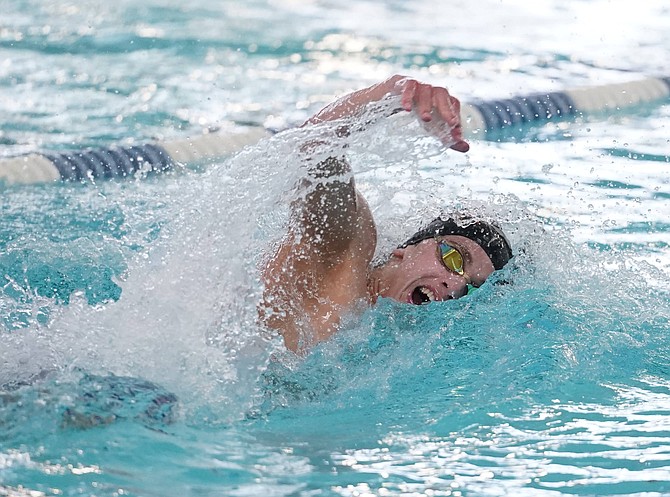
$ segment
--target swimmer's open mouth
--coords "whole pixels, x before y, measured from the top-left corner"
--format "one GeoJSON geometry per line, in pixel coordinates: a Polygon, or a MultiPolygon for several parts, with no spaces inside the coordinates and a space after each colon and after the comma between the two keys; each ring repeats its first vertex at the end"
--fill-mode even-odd
{"type": "Polygon", "coordinates": [[[422,286],[417,286],[410,295],[410,303],[416,305],[420,305],[429,303],[438,300],[434,292],[430,289],[426,287],[422,286]]]}

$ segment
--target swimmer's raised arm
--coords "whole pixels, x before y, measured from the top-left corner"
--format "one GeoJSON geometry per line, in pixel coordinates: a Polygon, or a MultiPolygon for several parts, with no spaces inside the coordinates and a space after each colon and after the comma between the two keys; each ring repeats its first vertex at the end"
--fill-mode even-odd
{"type": "MultiPolygon", "coordinates": [[[[356,236],[361,236],[361,226],[370,226],[366,231],[374,232],[374,225],[365,202],[356,190],[352,171],[345,158],[332,156],[308,167],[308,175],[303,184],[309,188],[296,212],[298,216],[297,223],[301,228],[302,245],[310,245],[303,253],[311,252],[314,258],[328,266],[337,262],[356,236]]],[[[344,96],[320,111],[306,122],[304,126],[356,116],[370,103],[381,100],[388,95],[400,95],[402,110],[416,112],[418,118],[425,123],[433,122],[445,144],[458,151],[466,152],[470,147],[463,139],[460,123],[460,102],[449,94],[446,88],[435,86],[397,75],[382,82],[344,96]]]]}
{"type": "MultiPolygon", "coordinates": [[[[268,259],[261,275],[265,289],[263,303],[258,310],[265,324],[281,333],[288,348],[300,354],[316,343],[327,339],[338,329],[342,317],[349,312],[376,301],[382,290],[379,278],[372,276],[370,264],[375,253],[377,233],[372,214],[366,202],[356,188],[351,167],[343,155],[341,142],[329,153],[328,144],[306,142],[301,149],[307,154],[306,174],[299,186],[299,194],[292,208],[291,228],[273,256],[268,259]]],[[[385,81],[347,95],[320,111],[302,126],[306,126],[360,115],[368,103],[379,101],[388,95],[400,95],[400,111],[414,111],[419,119],[448,147],[461,152],[467,151],[470,147],[463,139],[460,123],[460,103],[444,89],[399,76],[393,76],[385,81]]],[[[345,127],[337,130],[346,133],[350,131],[345,127]]]]}
{"type": "Polygon", "coordinates": [[[383,99],[387,95],[400,95],[402,109],[407,112],[414,110],[422,121],[427,123],[436,120],[441,120],[449,131],[443,141],[451,148],[460,152],[465,152],[469,151],[469,145],[463,139],[462,130],[460,122],[460,103],[458,99],[450,95],[446,88],[423,83],[400,75],[396,75],[382,82],[344,96],[320,111],[307,121],[305,125],[314,124],[354,116],[361,112],[367,104],[383,99]]]}

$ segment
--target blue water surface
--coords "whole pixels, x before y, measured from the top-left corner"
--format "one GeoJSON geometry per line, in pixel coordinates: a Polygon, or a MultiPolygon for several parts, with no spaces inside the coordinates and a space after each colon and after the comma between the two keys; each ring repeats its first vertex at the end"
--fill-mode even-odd
{"type": "MultiPolygon", "coordinates": [[[[403,238],[435,208],[477,210],[500,219],[515,248],[514,261],[470,297],[414,308],[387,301],[349,321],[338,335],[301,358],[290,354],[254,320],[259,293],[257,268],[265,250],[281,236],[286,213],[286,192],[300,175],[297,133],[287,132],[242,152],[177,174],[88,184],[0,185],[0,495],[192,496],[251,495],[329,496],[670,495],[670,297],[668,141],[670,106],[661,100],[647,106],[522,130],[492,141],[474,141],[467,156],[441,151],[406,120],[375,125],[347,147],[361,187],[379,222],[381,250],[403,238]]],[[[603,0],[539,3],[531,10],[521,1],[452,2],[438,9],[431,1],[189,2],[15,1],[5,3],[0,24],[0,156],[195,136],[207,129],[243,123],[282,125],[300,122],[339,95],[400,72],[447,86],[465,102],[666,75],[668,7],[659,0],[635,7],[603,0]]]]}

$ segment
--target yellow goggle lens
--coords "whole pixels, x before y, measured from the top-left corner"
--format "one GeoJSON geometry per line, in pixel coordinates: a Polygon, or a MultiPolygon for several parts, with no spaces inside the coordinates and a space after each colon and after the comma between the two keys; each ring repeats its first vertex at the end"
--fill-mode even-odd
{"type": "Polygon", "coordinates": [[[463,258],[460,252],[443,241],[438,243],[440,257],[446,268],[460,275],[464,275],[464,269],[463,267],[464,263],[463,258]]]}

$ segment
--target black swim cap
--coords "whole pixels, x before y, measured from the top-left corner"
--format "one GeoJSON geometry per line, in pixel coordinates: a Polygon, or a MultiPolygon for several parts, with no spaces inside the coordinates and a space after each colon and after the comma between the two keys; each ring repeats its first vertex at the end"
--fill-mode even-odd
{"type": "Polygon", "coordinates": [[[497,226],[482,220],[476,220],[472,218],[466,218],[459,220],[460,224],[453,218],[443,219],[439,216],[427,226],[416,233],[398,248],[404,248],[408,246],[417,244],[424,240],[441,236],[452,235],[463,236],[472,240],[481,246],[490,259],[495,269],[498,270],[505,266],[512,256],[512,249],[502,230],[497,226]]]}

